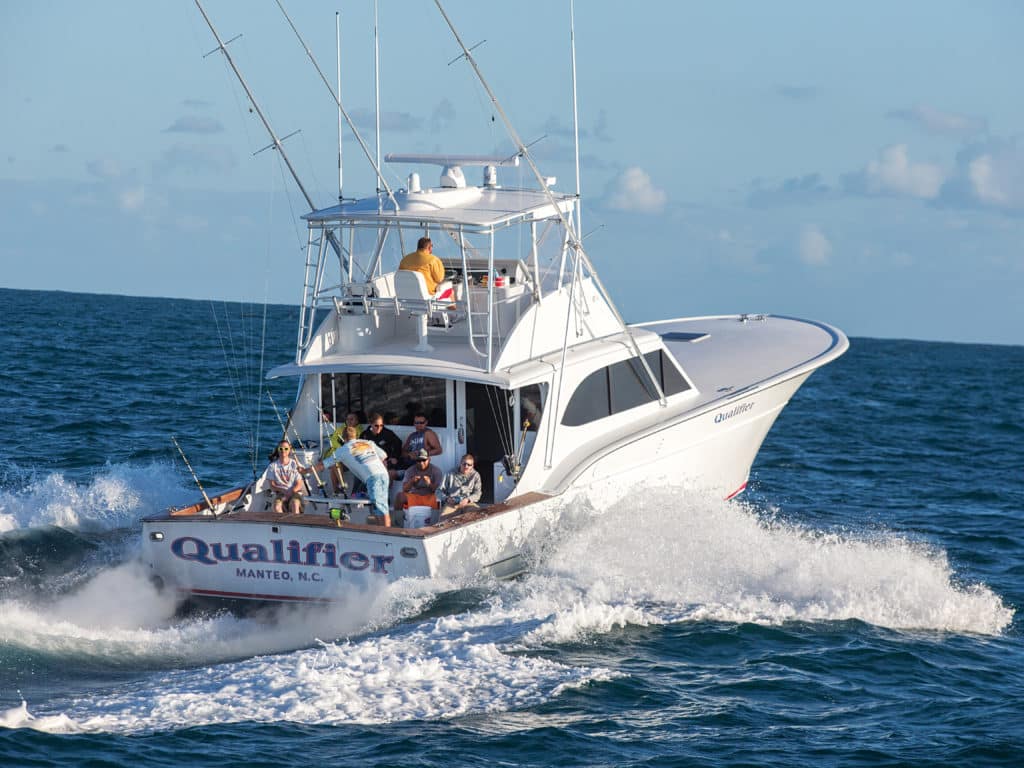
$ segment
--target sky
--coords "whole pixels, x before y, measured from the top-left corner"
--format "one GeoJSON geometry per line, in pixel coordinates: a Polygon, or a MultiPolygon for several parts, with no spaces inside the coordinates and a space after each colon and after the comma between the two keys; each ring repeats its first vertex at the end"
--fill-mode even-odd
{"type": "MultiPolygon", "coordinates": [[[[740,312],[766,312],[826,321],[855,336],[1024,345],[1024,103],[1018,88],[1024,65],[1024,5],[1008,0],[879,2],[605,2],[577,0],[575,10],[583,220],[587,252],[627,321],[740,312]]],[[[309,210],[281,163],[247,102],[194,3],[183,0],[0,0],[0,287],[296,304],[301,299],[305,235],[299,216],[309,210]]],[[[379,0],[382,152],[504,153],[514,146],[465,60],[431,1],[379,0]]],[[[444,6],[506,111],[557,190],[574,191],[568,0],[447,0],[444,6]]],[[[230,49],[276,133],[287,138],[285,149],[318,207],[338,197],[337,114],[330,95],[274,0],[205,0],[205,9],[230,49]]],[[[373,0],[326,3],[282,1],[331,83],[336,73],[335,13],[341,13],[342,102],[374,149],[373,0]]],[[[373,171],[346,130],[343,140],[344,194],[359,197],[375,189],[373,171]]],[[[392,185],[404,186],[405,167],[385,166],[392,185]]]]}

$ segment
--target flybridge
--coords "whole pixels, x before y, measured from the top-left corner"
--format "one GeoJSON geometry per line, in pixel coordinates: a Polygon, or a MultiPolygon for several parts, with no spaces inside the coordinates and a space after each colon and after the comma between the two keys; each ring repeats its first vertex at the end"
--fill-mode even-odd
{"type": "Polygon", "coordinates": [[[463,358],[450,342],[468,351],[470,367],[488,373],[535,356],[562,347],[566,314],[588,313],[587,338],[619,331],[606,300],[584,286],[590,271],[575,260],[572,245],[579,198],[545,189],[505,188],[498,183],[498,168],[519,166],[519,156],[388,154],[387,162],[437,166],[442,170],[438,187],[422,188],[417,172],[410,173],[408,188],[341,203],[304,215],[308,228],[307,269],[296,363],[319,366],[325,357],[367,352],[366,342],[379,352],[393,340],[404,354],[433,352],[435,341],[446,345],[444,357],[450,364],[463,358]],[[414,250],[419,237],[430,236],[450,282],[449,291],[430,295],[408,282],[408,274],[395,271],[402,256],[414,250]],[[462,167],[483,167],[482,185],[467,185],[462,167]],[[336,318],[317,330],[313,325],[323,308],[336,318]],[[340,260],[327,246],[332,238],[344,244],[340,260]],[[578,288],[572,295],[565,289],[576,283],[578,288]]]}

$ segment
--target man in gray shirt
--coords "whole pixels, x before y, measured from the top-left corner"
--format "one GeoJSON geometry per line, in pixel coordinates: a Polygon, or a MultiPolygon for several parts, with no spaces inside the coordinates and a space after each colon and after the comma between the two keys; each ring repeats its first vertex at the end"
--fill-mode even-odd
{"type": "Polygon", "coordinates": [[[472,454],[467,454],[462,457],[458,470],[447,474],[436,492],[437,498],[441,508],[440,520],[445,520],[472,508],[476,508],[482,494],[482,483],[479,473],[474,469],[475,459],[472,454]]]}

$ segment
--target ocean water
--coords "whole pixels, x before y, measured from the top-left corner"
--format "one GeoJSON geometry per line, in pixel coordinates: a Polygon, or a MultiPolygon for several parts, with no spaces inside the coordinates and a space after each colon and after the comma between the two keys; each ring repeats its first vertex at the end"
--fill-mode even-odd
{"type": "Polygon", "coordinates": [[[813,375],[783,413],[761,451],[746,494],[731,502],[693,496],[668,484],[593,488],[569,500],[585,523],[567,527],[529,574],[513,582],[399,583],[357,603],[267,616],[175,615],[175,607],[153,591],[135,562],[139,518],[199,494],[170,437],[174,434],[206,489],[228,488],[262,467],[278,428],[270,395],[281,410],[291,404],[295,382],[262,380],[261,371],[292,356],[296,311],[280,307],[2,290],[4,345],[0,359],[0,747],[0,766],[117,766],[502,765],[565,766],[1024,765],[1024,646],[1020,613],[1024,589],[1024,348],[857,339],[843,358],[813,375]]]}

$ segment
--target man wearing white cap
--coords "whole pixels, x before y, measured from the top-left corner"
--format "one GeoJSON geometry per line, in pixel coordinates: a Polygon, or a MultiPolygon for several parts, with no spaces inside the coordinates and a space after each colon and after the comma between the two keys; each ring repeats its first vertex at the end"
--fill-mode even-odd
{"type": "Polygon", "coordinates": [[[414,506],[425,506],[435,509],[437,504],[436,492],[443,479],[442,471],[431,463],[431,456],[425,448],[418,451],[415,464],[407,469],[404,476],[401,492],[396,496],[396,516],[401,513],[404,519],[404,508],[414,506]]]}

